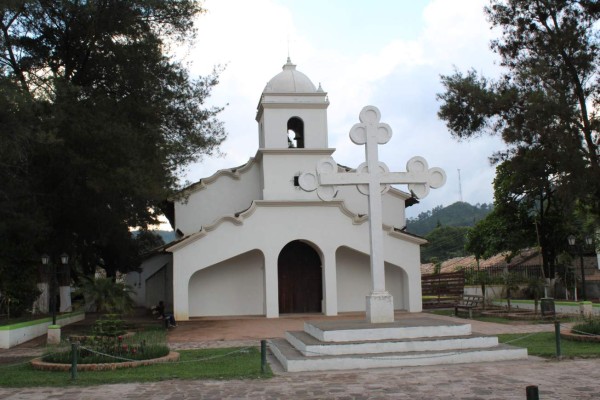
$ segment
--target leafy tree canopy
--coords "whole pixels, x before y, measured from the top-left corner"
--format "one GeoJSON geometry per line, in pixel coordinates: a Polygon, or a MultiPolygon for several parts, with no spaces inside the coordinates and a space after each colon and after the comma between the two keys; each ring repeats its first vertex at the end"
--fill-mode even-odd
{"type": "Polygon", "coordinates": [[[495,155],[492,161],[501,162],[518,158],[541,157],[543,162],[531,163],[527,176],[551,181],[557,194],[566,193],[588,205],[597,218],[600,212],[599,116],[597,112],[600,96],[600,81],[599,25],[600,7],[595,0],[493,0],[485,10],[492,27],[501,29],[501,37],[491,43],[493,49],[500,57],[505,72],[499,79],[494,80],[481,76],[474,70],[464,73],[458,71],[451,75],[441,77],[446,92],[437,95],[442,104],[439,114],[457,139],[471,138],[484,133],[501,135],[510,150],[495,155]]]}
{"type": "Polygon", "coordinates": [[[500,134],[509,150],[494,154],[490,161],[498,164],[495,184],[495,211],[469,234],[467,248],[480,257],[501,250],[515,250],[537,242],[541,248],[546,272],[552,275],[556,251],[565,247],[566,226],[576,207],[597,219],[600,215],[600,120],[597,112],[600,98],[600,35],[599,27],[600,7],[595,0],[492,0],[485,11],[492,26],[501,32],[500,37],[491,43],[491,49],[499,55],[504,73],[497,81],[481,76],[474,70],[464,73],[458,71],[441,79],[446,91],[437,96],[442,103],[438,114],[457,139],[467,139],[483,134],[500,134]]]}
{"type": "Polygon", "coordinates": [[[466,227],[442,226],[436,228],[425,237],[430,242],[422,248],[421,256],[421,260],[423,263],[447,260],[451,258],[465,256],[466,254],[464,249],[465,245],[465,237],[470,228],[466,227]]]}
{"type": "MultiPolygon", "coordinates": [[[[218,70],[207,76],[192,79],[182,64],[168,55],[169,47],[194,37],[193,20],[204,11],[195,0],[100,1],[9,0],[0,5],[0,177],[3,183],[0,189],[0,272],[8,269],[32,269],[41,253],[59,254],[68,251],[78,272],[92,274],[97,265],[102,264],[110,276],[137,266],[139,246],[128,228],[138,226],[144,228],[156,222],[164,200],[178,188],[178,175],[186,165],[216,151],[226,134],[217,116],[221,109],[206,107],[205,102],[217,82],[218,70]]],[[[3,272],[0,281],[10,285],[3,272]]]]}

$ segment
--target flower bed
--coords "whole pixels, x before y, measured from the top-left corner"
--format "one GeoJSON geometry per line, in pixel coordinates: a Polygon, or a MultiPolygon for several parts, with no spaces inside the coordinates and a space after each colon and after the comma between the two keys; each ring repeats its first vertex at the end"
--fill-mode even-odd
{"type": "MultiPolygon", "coordinates": [[[[159,358],[134,361],[130,361],[106,363],[77,364],[77,371],[92,371],[113,370],[123,368],[129,368],[166,362],[173,362],[179,360],[180,354],[176,352],[169,352],[169,354],[159,358]]],[[[31,361],[31,364],[34,369],[49,371],[71,371],[71,364],[55,363],[42,361],[42,358],[37,358],[31,361]]]]}

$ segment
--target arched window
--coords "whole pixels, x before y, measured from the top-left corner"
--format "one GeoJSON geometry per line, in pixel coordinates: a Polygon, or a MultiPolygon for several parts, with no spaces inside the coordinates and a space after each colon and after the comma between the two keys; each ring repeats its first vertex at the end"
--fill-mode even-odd
{"type": "Polygon", "coordinates": [[[288,120],[287,124],[288,138],[288,148],[304,148],[304,126],[303,121],[297,117],[293,117],[288,120]]]}

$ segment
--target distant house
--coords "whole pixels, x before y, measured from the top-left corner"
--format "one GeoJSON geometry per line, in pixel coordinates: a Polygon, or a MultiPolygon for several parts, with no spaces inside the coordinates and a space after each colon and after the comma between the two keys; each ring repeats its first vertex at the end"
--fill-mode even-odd
{"type": "MultiPolygon", "coordinates": [[[[541,274],[542,258],[538,249],[533,248],[523,250],[508,261],[506,260],[507,253],[499,254],[484,260],[479,260],[479,267],[481,270],[508,271],[518,271],[521,273],[526,273],[532,276],[538,276],[541,274]]],[[[600,271],[598,262],[598,258],[596,254],[587,254],[583,256],[584,265],[584,269],[588,298],[600,298],[600,271]]],[[[474,256],[458,257],[442,262],[441,268],[440,272],[445,273],[453,272],[463,269],[477,269],[477,262],[474,256]]],[[[564,267],[567,267],[574,275],[579,283],[581,280],[580,258],[574,258],[571,264],[557,269],[558,274],[564,273],[564,267]]],[[[435,264],[431,263],[421,264],[421,273],[425,275],[434,273],[435,269],[435,264]]],[[[561,281],[557,288],[562,292],[565,290],[561,281]]],[[[562,294],[557,293],[557,297],[562,297],[562,294]]]]}

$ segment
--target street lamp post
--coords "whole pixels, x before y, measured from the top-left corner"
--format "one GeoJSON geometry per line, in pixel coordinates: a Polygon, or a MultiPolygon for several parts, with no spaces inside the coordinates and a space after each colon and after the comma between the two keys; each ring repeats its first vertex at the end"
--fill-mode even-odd
{"type": "MultiPolygon", "coordinates": [[[[585,272],[583,254],[583,246],[577,243],[576,237],[573,235],[569,235],[567,239],[569,245],[577,249],[580,260],[581,277],[582,285],[582,297],[584,301],[587,301],[586,289],[585,272]]],[[[586,236],[584,240],[586,245],[590,246],[593,242],[592,236],[586,236]]]]}
{"type": "MultiPolygon", "coordinates": [[[[42,264],[46,267],[50,266],[51,279],[50,288],[50,293],[52,320],[52,325],[56,325],[56,288],[58,284],[57,280],[57,276],[56,265],[50,262],[50,256],[46,254],[41,256],[41,260],[42,264]]],[[[68,254],[64,253],[60,255],[60,261],[63,266],[65,266],[68,264],[69,258],[68,254]]]]}

